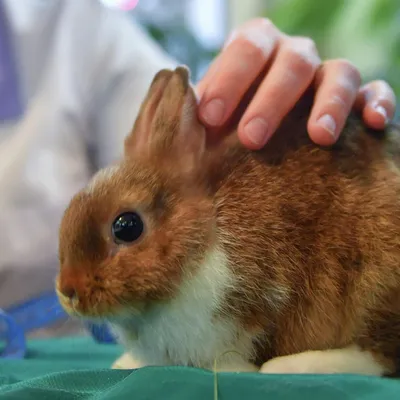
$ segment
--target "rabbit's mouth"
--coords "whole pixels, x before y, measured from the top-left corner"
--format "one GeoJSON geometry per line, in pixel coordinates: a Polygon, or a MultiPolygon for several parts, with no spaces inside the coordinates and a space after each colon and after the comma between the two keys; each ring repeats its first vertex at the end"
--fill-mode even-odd
{"type": "MultiPolygon", "coordinates": [[[[117,306],[113,305],[113,306],[103,303],[91,304],[86,301],[80,301],[78,297],[71,298],[67,297],[57,290],[57,294],[59,299],[60,304],[69,316],[87,319],[94,319],[107,320],[111,322],[118,320],[127,313],[126,309],[127,308],[121,305],[117,306]]],[[[132,307],[129,311],[129,316],[140,315],[139,307],[132,307]]]]}
{"type": "Polygon", "coordinates": [[[56,291],[60,304],[69,316],[90,319],[113,320],[128,313],[130,316],[135,315],[139,315],[144,308],[139,304],[127,306],[121,299],[117,299],[113,296],[109,295],[105,290],[89,290],[87,286],[85,291],[74,291],[74,292],[66,290],[67,289],[60,284],[60,277],[58,277],[55,284],[56,291]]]}

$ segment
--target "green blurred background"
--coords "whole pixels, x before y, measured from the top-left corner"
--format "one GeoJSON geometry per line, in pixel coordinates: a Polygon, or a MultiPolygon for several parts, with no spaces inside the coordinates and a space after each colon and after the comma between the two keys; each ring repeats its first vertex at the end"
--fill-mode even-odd
{"type": "Polygon", "coordinates": [[[361,70],[364,80],[382,78],[388,81],[396,91],[398,97],[400,93],[400,0],[283,0],[278,2],[265,12],[282,30],[290,34],[304,35],[312,37],[316,42],[322,58],[346,58],[350,60],[361,70]]]}
{"type": "Polygon", "coordinates": [[[227,33],[248,19],[258,16],[268,17],[282,30],[288,34],[309,36],[315,40],[322,58],[346,58],[353,62],[361,71],[364,80],[377,79],[385,79],[392,85],[399,100],[400,92],[400,0],[240,0],[142,0],[132,14],[136,18],[144,25],[155,39],[181,62],[188,64],[193,70],[195,80],[200,78],[221,46],[227,33]]]}

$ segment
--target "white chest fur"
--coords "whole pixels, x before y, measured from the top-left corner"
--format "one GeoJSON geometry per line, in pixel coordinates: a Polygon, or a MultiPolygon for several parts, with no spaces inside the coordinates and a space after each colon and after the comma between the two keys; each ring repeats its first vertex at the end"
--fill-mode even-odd
{"type": "Polygon", "coordinates": [[[227,291],[235,285],[235,280],[228,265],[226,255],[219,249],[211,251],[196,275],[189,278],[184,283],[179,294],[173,301],[161,306],[150,315],[143,316],[132,324],[132,331],[126,328],[116,327],[117,332],[132,355],[141,365],[190,365],[202,368],[212,368],[214,360],[226,352],[234,351],[241,354],[231,353],[221,356],[221,369],[228,370],[254,370],[253,366],[249,365],[246,360],[250,356],[252,349],[252,337],[243,330],[231,317],[215,316],[220,309],[227,291]]]}

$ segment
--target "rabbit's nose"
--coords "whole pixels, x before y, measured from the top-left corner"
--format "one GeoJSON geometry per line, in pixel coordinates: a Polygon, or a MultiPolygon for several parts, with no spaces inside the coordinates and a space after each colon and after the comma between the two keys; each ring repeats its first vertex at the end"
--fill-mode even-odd
{"type": "Polygon", "coordinates": [[[81,276],[76,274],[76,273],[73,269],[69,267],[63,268],[58,277],[56,287],[57,285],[58,290],[63,297],[71,301],[73,300],[75,301],[79,300],[82,290],[84,286],[81,276]]]}
{"type": "Polygon", "coordinates": [[[64,296],[70,300],[74,300],[78,298],[76,288],[72,285],[63,285],[62,287],[61,285],[60,291],[62,294],[64,296]]]}
{"type": "Polygon", "coordinates": [[[59,280],[58,281],[58,289],[62,296],[69,300],[74,300],[78,299],[78,293],[77,282],[73,279],[68,278],[70,277],[65,276],[61,276],[59,280]]]}

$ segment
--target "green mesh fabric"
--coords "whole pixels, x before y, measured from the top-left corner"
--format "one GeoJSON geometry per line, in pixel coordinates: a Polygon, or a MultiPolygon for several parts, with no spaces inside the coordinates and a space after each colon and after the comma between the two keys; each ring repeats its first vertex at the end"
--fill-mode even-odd
{"type": "MultiPolygon", "coordinates": [[[[109,370],[108,367],[121,351],[118,346],[96,344],[89,338],[70,338],[72,339],[38,340],[30,341],[28,359],[21,361],[0,361],[0,399],[43,400],[55,399],[60,400],[90,399],[97,400],[190,400],[214,400],[214,376],[212,372],[185,368],[146,368],[134,371],[109,370]]],[[[218,400],[236,400],[267,399],[280,400],[295,399],[320,400],[371,399],[400,400],[400,380],[351,376],[305,376],[246,374],[218,373],[218,400]]]]}

